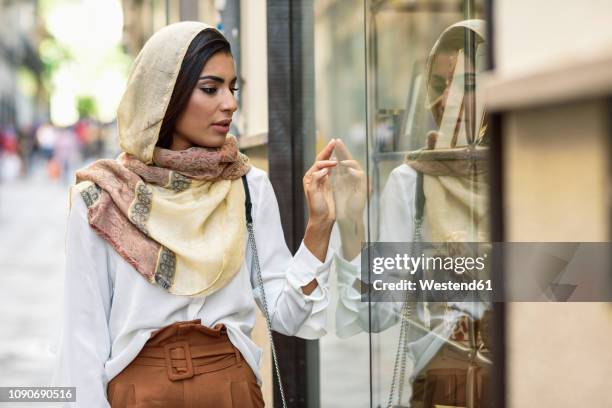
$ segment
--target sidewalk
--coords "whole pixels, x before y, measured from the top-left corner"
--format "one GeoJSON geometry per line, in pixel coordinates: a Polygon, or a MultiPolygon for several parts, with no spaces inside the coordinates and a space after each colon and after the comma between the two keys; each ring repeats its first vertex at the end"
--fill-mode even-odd
{"type": "Polygon", "coordinates": [[[52,362],[48,347],[60,322],[61,301],[63,288],[64,238],[68,207],[68,189],[63,185],[46,180],[44,169],[39,167],[30,179],[0,185],[0,310],[2,314],[2,329],[0,333],[0,366],[2,370],[0,377],[0,386],[24,386],[29,385],[48,386],[52,362]]]}

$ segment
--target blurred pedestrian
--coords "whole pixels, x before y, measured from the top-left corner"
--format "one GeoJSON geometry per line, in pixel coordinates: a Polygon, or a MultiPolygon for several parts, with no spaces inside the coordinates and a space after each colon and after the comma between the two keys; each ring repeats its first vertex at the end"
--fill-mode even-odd
{"type": "Polygon", "coordinates": [[[53,159],[57,164],[59,168],[62,181],[65,185],[71,184],[74,180],[74,172],[80,162],[80,151],[76,133],[70,128],[65,128],[58,131],[53,152],[53,159]]]}
{"type": "Polygon", "coordinates": [[[22,169],[22,175],[27,176],[31,174],[32,168],[32,161],[35,149],[36,142],[35,139],[35,132],[33,124],[28,124],[19,128],[18,137],[18,152],[23,164],[22,169]]]}
{"type": "Polygon", "coordinates": [[[45,160],[50,160],[53,156],[54,147],[56,142],[57,136],[57,132],[54,126],[48,123],[46,123],[39,127],[36,133],[36,137],[39,149],[42,156],[45,160]]]}
{"type": "Polygon", "coordinates": [[[18,154],[18,148],[17,135],[13,126],[11,125],[6,125],[0,132],[0,180],[5,181],[14,181],[18,179],[20,175],[22,167],[22,162],[18,154]]]}

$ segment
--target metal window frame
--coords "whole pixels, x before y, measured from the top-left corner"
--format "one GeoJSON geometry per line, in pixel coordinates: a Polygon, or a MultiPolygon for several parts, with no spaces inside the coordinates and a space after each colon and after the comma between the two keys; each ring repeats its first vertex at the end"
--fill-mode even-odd
{"type": "MultiPolygon", "coordinates": [[[[491,224],[491,242],[504,242],[506,238],[504,220],[504,198],[503,171],[504,167],[503,158],[503,114],[499,112],[489,113],[489,122],[491,137],[489,168],[490,180],[489,196],[491,224]]],[[[492,386],[494,393],[493,405],[498,408],[505,408],[507,404],[506,399],[507,384],[506,373],[506,305],[502,302],[495,302],[493,306],[492,331],[493,346],[492,350],[494,363],[493,367],[492,386]]],[[[495,69],[495,45],[496,41],[495,32],[495,0],[485,0],[485,10],[487,25],[487,43],[488,67],[489,71],[495,69]]],[[[492,262],[492,278],[494,286],[499,290],[503,290],[503,272],[503,257],[493,257],[492,262]]]]}
{"type": "MultiPolygon", "coordinates": [[[[290,250],[295,253],[299,247],[306,228],[306,205],[301,180],[315,154],[314,65],[314,9],[313,0],[266,0],[267,14],[268,110],[268,154],[270,178],[278,201],[285,238],[290,250]]],[[[275,333],[274,337],[288,407],[319,407],[319,362],[318,341],[308,341],[275,333]]],[[[282,407],[276,377],[274,383],[274,407],[282,407]]]]}

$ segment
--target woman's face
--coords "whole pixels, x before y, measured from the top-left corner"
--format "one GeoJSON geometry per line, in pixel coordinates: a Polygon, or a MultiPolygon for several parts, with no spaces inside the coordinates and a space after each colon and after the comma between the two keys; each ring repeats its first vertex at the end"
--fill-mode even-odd
{"type": "Polygon", "coordinates": [[[185,109],[180,115],[176,123],[172,141],[171,150],[184,150],[194,146],[207,147],[219,147],[223,145],[230,128],[233,113],[237,110],[237,102],[235,97],[236,75],[232,56],[228,53],[218,52],[207,61],[200,75],[197,85],[193,90],[185,109]]]}
{"type": "Polygon", "coordinates": [[[433,64],[430,79],[430,106],[438,123],[441,121],[447,101],[450,88],[450,86],[457,61],[457,51],[452,51],[440,52],[436,57],[433,64]]]}
{"type": "Polygon", "coordinates": [[[447,51],[439,54],[433,64],[430,79],[430,108],[438,124],[441,124],[445,110],[448,106],[454,104],[459,114],[456,125],[456,131],[458,131],[462,120],[466,119],[466,125],[472,129],[472,119],[469,114],[464,118],[463,111],[466,106],[474,106],[475,102],[475,97],[474,93],[477,79],[477,73],[472,63],[463,58],[463,51],[447,51]],[[460,84],[461,88],[459,90],[460,98],[455,97],[453,101],[449,101],[449,96],[452,86],[457,87],[453,83],[460,84]],[[458,63],[461,64],[461,71],[457,74],[455,70],[458,63]],[[454,82],[460,79],[461,82],[454,82]],[[461,107],[456,105],[461,103],[461,107]],[[458,76],[454,77],[456,73],[458,76]]]}

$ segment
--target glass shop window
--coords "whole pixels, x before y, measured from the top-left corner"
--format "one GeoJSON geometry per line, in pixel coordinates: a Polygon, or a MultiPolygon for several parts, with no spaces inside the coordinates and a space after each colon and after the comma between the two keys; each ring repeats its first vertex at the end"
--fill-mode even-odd
{"type": "MultiPolygon", "coordinates": [[[[467,251],[465,243],[485,244],[489,241],[488,170],[488,144],[486,107],[483,102],[481,79],[487,63],[487,35],[483,0],[369,0],[353,2],[315,0],[315,45],[317,104],[317,128],[320,144],[333,137],[343,140],[335,156],[347,163],[332,172],[338,222],[334,237],[340,256],[335,265],[336,278],[331,279],[333,333],[320,341],[322,406],[439,407],[490,407],[493,401],[490,386],[493,364],[490,350],[491,304],[479,299],[444,301],[408,294],[388,302],[370,301],[363,297],[372,283],[361,269],[361,241],[411,243],[410,248],[426,248],[426,242],[446,244],[423,252],[442,257],[445,251],[467,251]],[[346,388],[340,400],[333,400],[331,386],[346,388]],[[354,373],[368,371],[368,379],[354,373]]],[[[423,280],[435,271],[422,267],[418,272],[423,280]]],[[[486,269],[475,278],[489,279],[486,269]]]]}

